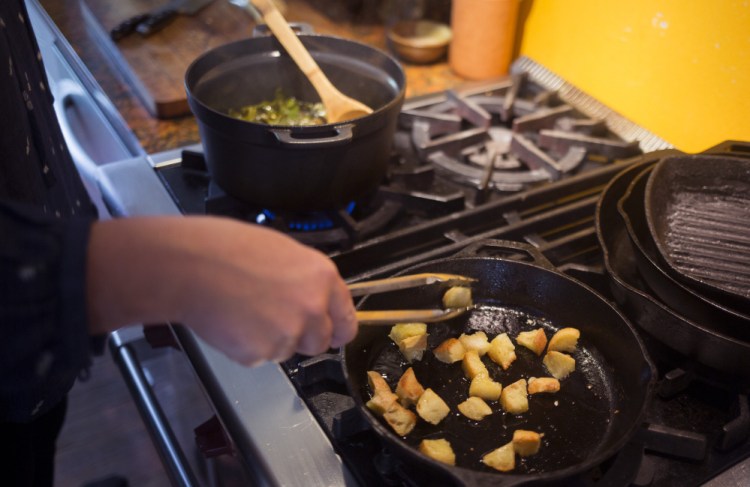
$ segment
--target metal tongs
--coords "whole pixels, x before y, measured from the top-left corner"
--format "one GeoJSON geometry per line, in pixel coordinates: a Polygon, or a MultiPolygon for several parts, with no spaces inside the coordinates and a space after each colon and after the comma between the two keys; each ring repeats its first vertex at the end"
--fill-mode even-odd
{"type": "MultiPolygon", "coordinates": [[[[448,286],[467,286],[477,279],[460,275],[436,273],[423,273],[355,283],[347,285],[353,298],[369,294],[376,294],[437,284],[442,284],[448,286]]],[[[456,317],[473,308],[473,306],[439,309],[389,310],[357,311],[356,316],[360,325],[380,325],[411,322],[437,322],[456,317]]]]}

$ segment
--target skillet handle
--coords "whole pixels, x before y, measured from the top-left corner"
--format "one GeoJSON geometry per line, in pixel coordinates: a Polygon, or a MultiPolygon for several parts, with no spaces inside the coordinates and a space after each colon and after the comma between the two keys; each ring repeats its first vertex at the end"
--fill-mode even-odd
{"type": "Polygon", "coordinates": [[[352,140],[353,136],[352,128],[354,124],[344,124],[334,126],[335,135],[325,137],[311,138],[295,138],[292,133],[292,129],[280,128],[275,128],[269,129],[280,143],[291,146],[295,148],[302,148],[309,147],[320,148],[341,145],[348,143],[352,140]]]}
{"type": "Polygon", "coordinates": [[[719,154],[739,157],[750,158],[750,142],[742,141],[729,140],[720,143],[704,152],[710,154],[719,154]]]}
{"type": "Polygon", "coordinates": [[[468,246],[458,253],[457,256],[477,256],[478,252],[484,247],[490,247],[510,251],[519,251],[524,253],[531,257],[535,265],[554,272],[559,273],[559,270],[533,245],[527,243],[515,241],[498,239],[485,239],[477,242],[468,246]]]}

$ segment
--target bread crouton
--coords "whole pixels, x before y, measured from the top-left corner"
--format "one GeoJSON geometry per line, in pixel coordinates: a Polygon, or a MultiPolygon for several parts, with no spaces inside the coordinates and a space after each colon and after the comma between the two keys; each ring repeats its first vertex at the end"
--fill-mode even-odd
{"type": "Polygon", "coordinates": [[[478,331],[471,334],[461,334],[458,339],[463,345],[466,350],[475,350],[479,356],[485,355],[490,346],[487,335],[482,331],[478,331]]]}
{"type": "Polygon", "coordinates": [[[427,456],[443,463],[450,465],[455,465],[455,454],[450,443],[444,439],[423,439],[418,448],[420,452],[421,452],[427,456]]]}
{"type": "Polygon", "coordinates": [[[432,352],[439,361],[450,364],[462,360],[466,351],[462,343],[456,338],[449,338],[436,347],[432,352]]]}
{"type": "Polygon", "coordinates": [[[490,346],[487,351],[487,354],[491,360],[501,366],[506,371],[512,363],[516,360],[515,346],[506,333],[498,334],[490,343],[490,346]]]}
{"type": "Polygon", "coordinates": [[[516,338],[516,342],[520,345],[525,347],[533,352],[540,357],[547,344],[547,338],[543,328],[539,328],[534,330],[528,331],[520,332],[516,338]]]}
{"type": "Polygon", "coordinates": [[[396,401],[390,407],[384,414],[383,417],[396,433],[401,436],[406,436],[412,431],[416,424],[417,418],[415,414],[410,410],[404,407],[396,401]]]}
{"type": "Polygon", "coordinates": [[[512,442],[510,442],[488,453],[482,457],[482,462],[488,466],[502,472],[507,472],[513,470],[515,467],[515,450],[512,442]]]}
{"type": "Polygon", "coordinates": [[[423,387],[416,377],[412,367],[409,367],[402,375],[398,383],[395,391],[402,405],[406,407],[416,404],[424,391],[423,387]]]}
{"type": "Polygon", "coordinates": [[[473,379],[475,376],[483,374],[489,377],[489,372],[476,351],[470,350],[466,352],[462,361],[462,367],[465,374],[469,379],[473,379]]]}
{"type": "Polygon", "coordinates": [[[391,409],[394,402],[398,402],[398,396],[391,392],[386,393],[382,393],[374,395],[366,402],[366,406],[377,415],[382,416],[390,409],[391,409]]]}
{"type": "Polygon", "coordinates": [[[428,387],[421,396],[417,403],[416,409],[419,416],[429,423],[436,425],[442,421],[449,413],[450,409],[443,399],[428,387]]]}
{"type": "Polygon", "coordinates": [[[580,332],[577,328],[567,327],[557,331],[550,340],[548,346],[548,351],[555,351],[572,353],[576,350],[577,344],[580,337],[580,332]]]}
{"type": "Polygon", "coordinates": [[[406,338],[413,336],[423,335],[427,333],[427,327],[426,323],[400,323],[392,326],[389,335],[393,342],[397,344],[406,338]]]}
{"type": "Polygon", "coordinates": [[[500,399],[501,407],[507,412],[514,414],[520,414],[528,411],[529,407],[527,391],[527,383],[525,379],[519,379],[519,380],[503,388],[500,399]]]}
{"type": "Polygon", "coordinates": [[[412,362],[421,360],[424,353],[427,347],[427,334],[423,334],[421,335],[416,335],[407,337],[397,343],[401,353],[407,361],[412,362]]]}
{"type": "Polygon", "coordinates": [[[376,371],[367,371],[369,388],[372,392],[371,398],[365,405],[376,414],[381,415],[385,414],[386,411],[392,407],[392,404],[398,400],[398,396],[391,391],[390,387],[382,376],[376,371]]]}
{"type": "Polygon", "coordinates": [[[502,391],[502,385],[485,375],[476,375],[471,381],[469,389],[469,395],[479,397],[485,400],[490,400],[494,401],[499,399],[502,391]]]}
{"type": "Polygon", "coordinates": [[[528,385],[527,390],[529,394],[546,393],[554,393],[560,391],[560,383],[558,379],[551,377],[544,377],[540,378],[530,378],[528,381],[528,385]]]}
{"type": "Polygon", "coordinates": [[[472,420],[479,421],[493,413],[491,409],[483,399],[475,396],[471,396],[457,406],[458,410],[465,416],[472,420]]]}
{"type": "Polygon", "coordinates": [[[455,286],[449,288],[444,294],[442,299],[443,307],[447,309],[450,308],[460,308],[472,306],[473,302],[471,292],[471,288],[463,286],[455,286]]]}
{"type": "Polygon", "coordinates": [[[541,445],[541,435],[535,431],[523,430],[514,430],[512,442],[516,454],[523,457],[529,456],[537,453],[541,445]]]}
{"type": "Polygon", "coordinates": [[[576,363],[574,358],[569,355],[555,351],[550,351],[544,356],[543,363],[552,376],[559,380],[562,380],[575,370],[576,363]]]}

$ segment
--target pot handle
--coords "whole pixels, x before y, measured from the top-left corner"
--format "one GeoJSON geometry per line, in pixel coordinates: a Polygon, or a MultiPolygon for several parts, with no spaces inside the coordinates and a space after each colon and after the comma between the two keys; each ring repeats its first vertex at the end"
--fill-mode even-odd
{"type": "Polygon", "coordinates": [[[296,138],[293,136],[292,129],[282,128],[275,128],[269,129],[280,143],[291,146],[296,148],[313,147],[319,148],[335,146],[345,144],[351,141],[353,137],[352,124],[343,124],[332,127],[336,134],[332,136],[313,138],[296,138]]]}
{"type": "Polygon", "coordinates": [[[528,243],[508,240],[496,239],[485,239],[474,243],[468,246],[456,254],[456,256],[477,256],[480,249],[484,247],[491,247],[511,251],[519,251],[524,253],[531,257],[534,264],[545,269],[559,273],[559,271],[543,254],[538,248],[528,243]]]}
{"type": "MultiPolygon", "coordinates": [[[[298,35],[311,35],[315,33],[313,28],[310,24],[303,22],[288,22],[293,31],[298,35]]],[[[269,36],[273,35],[270,29],[265,23],[262,23],[257,25],[253,28],[252,35],[253,38],[260,37],[269,36]]]]}

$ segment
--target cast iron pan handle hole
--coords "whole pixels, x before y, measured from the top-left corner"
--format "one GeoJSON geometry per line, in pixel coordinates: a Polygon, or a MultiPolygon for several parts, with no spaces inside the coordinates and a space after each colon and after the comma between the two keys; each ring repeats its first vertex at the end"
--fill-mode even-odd
{"type": "Polygon", "coordinates": [[[750,142],[730,140],[722,142],[704,152],[707,154],[721,154],[733,156],[750,157],[750,142]]]}
{"type": "Polygon", "coordinates": [[[535,247],[528,243],[496,239],[487,239],[471,244],[456,254],[456,256],[467,257],[479,256],[479,252],[486,248],[503,251],[508,254],[512,260],[527,260],[518,255],[518,252],[522,252],[526,256],[530,257],[534,264],[540,267],[557,272],[557,270],[551,262],[535,247]]]}

